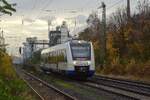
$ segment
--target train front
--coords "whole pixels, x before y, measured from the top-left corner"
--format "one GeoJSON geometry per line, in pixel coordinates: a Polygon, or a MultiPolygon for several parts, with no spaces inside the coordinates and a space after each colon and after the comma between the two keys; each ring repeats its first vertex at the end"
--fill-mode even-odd
{"type": "Polygon", "coordinates": [[[95,64],[94,55],[92,43],[90,42],[83,41],[77,40],[78,41],[74,41],[70,42],[70,47],[72,59],[71,58],[72,62],[71,60],[73,66],[72,66],[74,70],[74,73],[73,74],[78,77],[84,77],[84,78],[93,76],[95,71],[95,64]]]}

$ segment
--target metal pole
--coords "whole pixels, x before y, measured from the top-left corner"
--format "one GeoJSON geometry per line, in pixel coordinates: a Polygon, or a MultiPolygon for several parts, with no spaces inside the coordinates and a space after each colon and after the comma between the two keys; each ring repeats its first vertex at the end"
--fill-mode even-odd
{"type": "Polygon", "coordinates": [[[127,0],[127,15],[129,21],[130,19],[130,0],[127,0]]]}
{"type": "Polygon", "coordinates": [[[101,6],[103,10],[102,13],[102,30],[103,28],[101,35],[101,47],[100,45],[101,49],[101,56],[102,62],[104,65],[106,58],[106,6],[104,2],[102,2],[102,6],[101,6]]]}
{"type": "Polygon", "coordinates": [[[49,46],[51,46],[51,34],[50,30],[51,22],[52,21],[48,20],[48,32],[49,42],[49,46]]]}
{"type": "Polygon", "coordinates": [[[51,21],[49,20],[48,20],[48,34],[50,30],[51,21]]]}

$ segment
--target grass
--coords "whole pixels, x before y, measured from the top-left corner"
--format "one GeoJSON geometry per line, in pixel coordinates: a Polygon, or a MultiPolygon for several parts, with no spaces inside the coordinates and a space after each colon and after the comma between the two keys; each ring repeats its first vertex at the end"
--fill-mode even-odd
{"type": "Polygon", "coordinates": [[[0,100],[36,100],[35,97],[33,97],[30,93],[30,91],[26,84],[21,80],[19,79],[14,79],[10,80],[9,78],[9,80],[6,78],[2,76],[0,76],[0,100]]]}
{"type": "Polygon", "coordinates": [[[70,89],[74,89],[74,86],[71,84],[65,82],[61,80],[58,80],[58,78],[55,82],[55,84],[57,84],[61,86],[69,89],[70,87],[70,89]]]}

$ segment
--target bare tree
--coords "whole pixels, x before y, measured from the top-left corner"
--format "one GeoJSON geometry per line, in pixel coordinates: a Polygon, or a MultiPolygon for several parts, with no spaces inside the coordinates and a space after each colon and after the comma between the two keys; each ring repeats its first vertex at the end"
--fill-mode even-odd
{"type": "Polygon", "coordinates": [[[139,0],[137,9],[139,10],[139,13],[145,15],[145,14],[149,16],[150,18],[150,1],[148,0],[141,1],[139,0]]]}

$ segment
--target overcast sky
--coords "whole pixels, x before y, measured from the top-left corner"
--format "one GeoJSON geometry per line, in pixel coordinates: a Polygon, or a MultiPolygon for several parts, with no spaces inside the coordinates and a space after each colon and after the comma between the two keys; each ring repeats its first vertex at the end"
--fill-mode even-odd
{"type": "MultiPolygon", "coordinates": [[[[17,52],[16,51],[19,46],[21,46],[22,42],[26,40],[24,39],[27,37],[33,36],[31,37],[36,36],[40,39],[47,39],[48,34],[47,31],[47,20],[49,19],[53,20],[52,26],[54,27],[61,24],[63,20],[66,20],[69,26],[72,35],[73,34],[78,31],[76,30],[82,29],[85,25],[86,27],[86,22],[85,22],[89,14],[93,11],[97,11],[97,9],[101,4],[102,1],[104,1],[106,5],[107,9],[107,16],[112,16],[110,15],[118,9],[116,8],[125,8],[126,6],[126,1],[128,0],[7,0],[8,2],[13,3],[17,3],[17,6],[15,7],[17,11],[11,16],[5,15],[0,17],[0,27],[4,30],[4,34],[6,38],[6,43],[8,43],[9,44],[8,49],[9,53],[15,54],[16,56],[17,52]],[[76,28],[74,24],[74,23],[76,19],[77,23],[76,28]]],[[[131,11],[133,14],[136,10],[136,8],[138,0],[131,0],[131,11]]]]}

